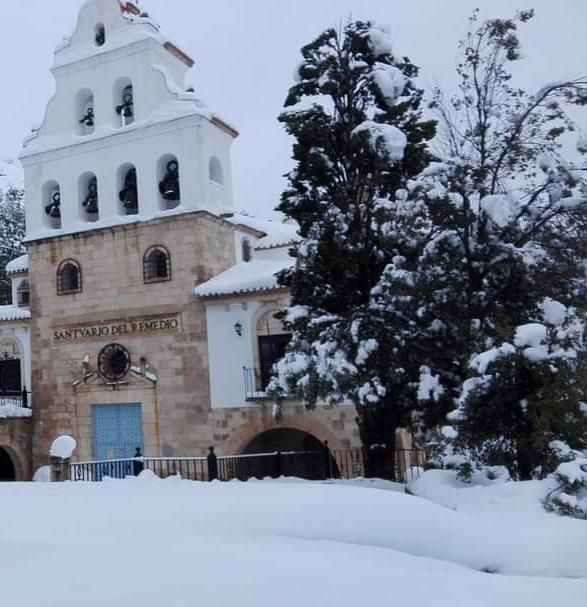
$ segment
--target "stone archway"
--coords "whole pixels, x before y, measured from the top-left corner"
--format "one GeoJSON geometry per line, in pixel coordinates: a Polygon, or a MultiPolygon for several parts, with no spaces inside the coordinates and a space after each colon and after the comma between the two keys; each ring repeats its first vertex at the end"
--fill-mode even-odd
{"type": "Polygon", "coordinates": [[[241,454],[256,437],[270,430],[287,428],[297,430],[311,435],[321,442],[327,441],[331,450],[339,450],[345,448],[339,435],[331,430],[326,423],[319,419],[315,412],[304,411],[300,409],[297,415],[293,412],[285,415],[282,420],[278,422],[270,415],[260,415],[241,425],[233,431],[224,443],[218,446],[218,453],[226,455],[241,454]]]}
{"type": "Polygon", "coordinates": [[[324,449],[324,444],[314,436],[307,432],[293,428],[285,428],[281,427],[268,430],[259,434],[250,441],[245,447],[242,453],[246,454],[284,452],[306,452],[319,451],[324,449]]]}
{"type": "Polygon", "coordinates": [[[0,447],[0,482],[9,482],[17,480],[17,468],[15,463],[11,455],[7,449],[0,447]]]}

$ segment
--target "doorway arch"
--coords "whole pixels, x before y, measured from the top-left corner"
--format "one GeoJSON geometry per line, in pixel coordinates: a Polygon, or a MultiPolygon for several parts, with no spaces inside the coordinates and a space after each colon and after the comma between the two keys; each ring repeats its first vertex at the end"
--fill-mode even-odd
{"type": "Polygon", "coordinates": [[[289,452],[320,451],[324,449],[324,444],[313,435],[307,432],[293,428],[275,428],[263,432],[254,437],[246,446],[243,451],[243,454],[253,454],[260,453],[289,452]]]}
{"type": "Polygon", "coordinates": [[[0,447],[0,482],[9,482],[16,481],[16,467],[10,454],[6,449],[0,447]]]}
{"type": "Polygon", "coordinates": [[[330,478],[339,478],[340,474],[338,466],[327,445],[308,432],[293,428],[281,427],[264,431],[253,438],[246,446],[243,451],[243,455],[266,454],[280,454],[279,471],[275,476],[294,476],[304,478],[308,480],[324,480],[330,478]]]}

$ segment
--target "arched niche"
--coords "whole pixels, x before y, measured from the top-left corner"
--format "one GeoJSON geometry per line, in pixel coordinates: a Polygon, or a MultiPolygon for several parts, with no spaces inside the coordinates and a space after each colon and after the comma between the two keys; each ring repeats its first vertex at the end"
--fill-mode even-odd
{"type": "Polygon", "coordinates": [[[217,185],[224,186],[225,183],[224,178],[224,171],[222,165],[220,161],[216,156],[211,156],[209,163],[209,181],[217,185]]]}
{"type": "Polygon", "coordinates": [[[46,228],[53,229],[60,229],[62,225],[61,196],[60,186],[56,180],[49,180],[42,187],[42,203],[43,223],[46,228]]]}
{"type": "Polygon", "coordinates": [[[159,207],[161,211],[170,210],[178,207],[181,203],[180,165],[176,156],[172,154],[166,154],[160,158],[157,164],[157,175],[159,202],[159,207]]]}
{"type": "Polygon", "coordinates": [[[78,92],[75,99],[75,104],[74,119],[77,133],[82,136],[92,134],[95,129],[95,114],[94,97],[92,91],[86,88],[78,92]]]}
{"type": "Polygon", "coordinates": [[[103,47],[106,42],[106,29],[104,23],[97,23],[94,29],[94,42],[97,47],[103,47]]]}
{"type": "Polygon", "coordinates": [[[118,168],[117,173],[118,207],[118,214],[122,216],[133,215],[139,214],[140,208],[140,204],[138,186],[138,176],[136,168],[132,163],[125,163],[118,168]]]}
{"type": "Polygon", "coordinates": [[[135,120],[135,102],[134,89],[131,79],[124,77],[117,80],[113,89],[113,118],[115,126],[120,127],[125,127],[131,125],[135,120]]]}
{"type": "Polygon", "coordinates": [[[98,181],[96,175],[91,172],[86,172],[80,176],[78,182],[79,214],[80,220],[86,222],[95,222],[99,220],[99,204],[98,181]]]}

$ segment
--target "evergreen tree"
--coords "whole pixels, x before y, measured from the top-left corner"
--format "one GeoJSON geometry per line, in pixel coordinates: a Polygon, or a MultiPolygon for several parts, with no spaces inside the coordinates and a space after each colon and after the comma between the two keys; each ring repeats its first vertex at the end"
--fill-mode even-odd
{"type": "MultiPolygon", "coordinates": [[[[462,45],[463,57],[457,69],[461,79],[460,94],[446,102],[438,90],[435,97],[443,137],[442,162],[429,167],[411,190],[412,199],[424,203],[434,234],[419,261],[412,292],[417,303],[419,323],[430,326],[435,322],[445,344],[441,355],[430,350],[422,357],[431,377],[435,377],[446,394],[468,400],[459,410],[457,445],[477,463],[501,463],[507,459],[515,476],[526,479],[536,467],[548,468],[548,441],[558,438],[576,443],[580,439],[571,427],[583,428],[579,405],[582,389],[577,378],[581,367],[573,360],[533,364],[518,349],[498,358],[487,370],[491,376],[469,394],[470,361],[509,342],[520,326],[535,322],[544,300],[550,298],[566,308],[579,308],[585,296],[584,254],[585,238],[582,228],[587,200],[587,185],[581,167],[563,156],[562,137],[576,135],[577,127],[567,113],[567,107],[587,105],[587,79],[551,83],[532,96],[512,86],[507,63],[519,59],[518,23],[530,20],[532,12],[525,12],[510,20],[492,20],[478,25],[476,12],[472,20],[474,28],[462,45]],[[558,416],[568,413],[571,424],[561,424],[558,416]],[[568,398],[564,396],[563,382],[567,382],[568,398]]],[[[442,413],[437,404],[431,401],[428,413],[442,413]]],[[[574,344],[578,359],[582,356],[583,344],[574,344]]]]}
{"type": "Polygon", "coordinates": [[[282,317],[293,336],[285,358],[277,365],[277,376],[272,385],[273,393],[294,395],[313,408],[320,400],[334,405],[348,400],[355,405],[360,435],[368,458],[368,474],[392,475],[396,429],[409,422],[412,408],[416,405],[413,382],[399,365],[395,327],[387,325],[376,291],[382,277],[395,258],[413,255],[416,248],[407,236],[418,230],[410,223],[399,233],[397,227],[404,222],[397,213],[405,204],[404,187],[432,160],[426,144],[435,134],[435,122],[421,120],[422,91],[413,84],[419,70],[406,58],[395,59],[387,32],[365,21],[346,24],[342,31],[328,30],[302,49],[303,60],[297,72],[298,82],[291,88],[280,120],[296,141],[293,154],[296,164],[278,210],[299,223],[303,241],[293,252],[296,267],[280,276],[280,284],[291,289],[291,306],[282,317]]]}
{"type": "Polygon", "coordinates": [[[22,243],[25,236],[24,190],[10,186],[4,190],[0,190],[0,304],[6,304],[10,302],[11,296],[11,289],[10,280],[6,277],[5,270],[6,264],[13,259],[26,253],[22,243]]]}

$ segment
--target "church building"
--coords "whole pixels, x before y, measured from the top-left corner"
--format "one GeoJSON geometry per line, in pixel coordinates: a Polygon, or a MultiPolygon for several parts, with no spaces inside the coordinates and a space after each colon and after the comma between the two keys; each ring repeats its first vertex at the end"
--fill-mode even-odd
{"type": "Polygon", "coordinates": [[[231,172],[231,146],[238,134],[235,128],[204,105],[184,81],[194,61],[165,35],[156,22],[134,4],[117,0],[89,0],[82,6],[74,32],[56,49],[52,70],[56,87],[41,124],[26,138],[20,158],[24,169],[26,197],[27,255],[8,264],[7,271],[12,280],[12,305],[0,306],[0,478],[29,479],[35,469],[47,463],[48,448],[57,436],[68,433],[79,443],[73,459],[82,461],[132,457],[138,447],[146,456],[203,456],[211,445],[221,454],[310,449],[326,439],[334,450],[360,446],[353,407],[306,409],[299,403],[286,401],[277,405],[266,398],[265,389],[273,363],[281,356],[289,338],[274,314],[287,304],[288,292],[279,288],[274,274],[294,263],[288,252],[297,237],[295,226],[236,214],[231,172]]]}

